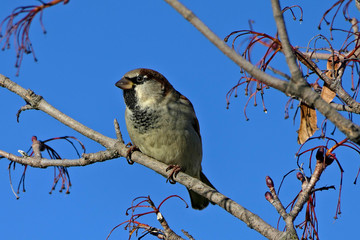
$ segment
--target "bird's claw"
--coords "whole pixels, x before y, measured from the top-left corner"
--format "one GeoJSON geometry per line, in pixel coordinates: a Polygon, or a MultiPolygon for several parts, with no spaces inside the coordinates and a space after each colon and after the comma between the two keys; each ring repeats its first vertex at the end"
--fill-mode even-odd
{"type": "Polygon", "coordinates": [[[167,178],[166,182],[169,182],[171,184],[175,184],[176,182],[174,178],[175,178],[180,171],[182,171],[182,168],[178,165],[169,165],[166,169],[166,171],[172,170],[171,172],[167,178]]]}
{"type": "Polygon", "coordinates": [[[135,145],[133,145],[129,142],[130,143],[126,144],[126,147],[130,147],[129,148],[127,151],[126,155],[126,159],[129,165],[130,163],[130,165],[134,164],[134,161],[131,160],[131,156],[134,151],[139,150],[139,148],[135,145]]]}

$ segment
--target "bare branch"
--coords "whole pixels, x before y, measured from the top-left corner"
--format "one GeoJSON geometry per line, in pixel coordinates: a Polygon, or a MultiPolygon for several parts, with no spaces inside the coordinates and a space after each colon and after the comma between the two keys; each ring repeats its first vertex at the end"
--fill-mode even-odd
{"type": "Polygon", "coordinates": [[[270,66],[267,67],[267,68],[276,74],[277,74],[285,78],[290,81],[291,79],[292,78],[288,75],[270,66]]]}
{"type": "Polygon", "coordinates": [[[326,165],[321,161],[317,161],[314,172],[313,173],[309,181],[304,181],[303,185],[302,186],[302,192],[298,195],[298,200],[295,204],[293,209],[292,210],[289,214],[293,219],[295,219],[305,204],[308,200],[313,191],[315,185],[320,178],[321,174],[322,174],[326,167],[326,165]]]}
{"type": "Polygon", "coordinates": [[[356,109],[349,107],[351,106],[341,104],[333,103],[334,102],[330,103],[330,106],[337,110],[338,111],[344,111],[353,113],[360,114],[360,109],[356,109]]]}
{"type": "Polygon", "coordinates": [[[124,141],[121,133],[119,124],[117,120],[118,119],[114,119],[114,125],[117,138],[118,141],[122,143],[124,143],[124,141]]]}
{"type": "Polygon", "coordinates": [[[195,240],[187,231],[183,230],[181,230],[184,234],[185,236],[189,238],[189,240],[195,240]]]}
{"type": "Polygon", "coordinates": [[[285,57],[291,73],[292,78],[290,82],[290,84],[296,84],[300,82],[303,84],[305,81],[303,78],[302,73],[299,68],[296,62],[296,58],[293,52],[293,48],[290,44],[289,39],[285,25],[284,19],[283,17],[283,13],[280,7],[280,4],[278,0],[271,0],[274,18],[276,23],[278,32],[285,57]]]}
{"type": "Polygon", "coordinates": [[[281,217],[285,220],[287,217],[287,213],[284,206],[283,205],[278,197],[278,196],[275,190],[274,185],[271,178],[268,176],[267,175],[266,180],[267,184],[269,188],[272,197],[270,202],[275,208],[281,217]],[[269,186],[268,182],[272,182],[271,183],[269,186]]]}
{"type": "MultiPolygon", "coordinates": [[[[113,147],[116,142],[116,140],[103,135],[96,131],[87,127],[75,120],[66,115],[48,103],[40,96],[35,94],[33,91],[24,89],[19,85],[12,81],[8,78],[0,74],[0,86],[8,89],[21,97],[34,109],[42,110],[44,112],[48,114],[62,123],[66,125],[85,136],[99,143],[105,147],[109,148],[113,147]]],[[[26,108],[29,109],[30,107],[26,108]]]]}
{"type": "Polygon", "coordinates": [[[112,150],[101,151],[96,153],[84,154],[82,158],[78,159],[51,159],[31,157],[22,157],[0,150],[0,155],[10,160],[24,165],[28,165],[32,167],[41,168],[45,168],[51,166],[73,167],[78,166],[84,166],[92,164],[97,162],[101,162],[112,159],[116,158],[121,157],[116,151],[112,150]]]}
{"type": "Polygon", "coordinates": [[[305,52],[301,52],[302,54],[310,59],[321,60],[326,60],[330,57],[334,55],[330,53],[321,53],[305,52]]]}
{"type": "Polygon", "coordinates": [[[290,235],[294,237],[294,238],[297,237],[296,231],[294,225],[294,219],[287,213],[285,208],[278,197],[278,194],[276,193],[273,181],[269,176],[266,176],[266,184],[268,187],[270,191],[265,194],[266,199],[273,205],[281,217],[282,217],[286,224],[286,230],[289,234],[290,235]]]}

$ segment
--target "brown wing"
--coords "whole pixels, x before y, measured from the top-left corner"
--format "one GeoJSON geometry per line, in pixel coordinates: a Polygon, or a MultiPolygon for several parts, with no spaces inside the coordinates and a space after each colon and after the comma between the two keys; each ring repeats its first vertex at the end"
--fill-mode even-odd
{"type": "Polygon", "coordinates": [[[200,139],[201,139],[200,130],[199,122],[196,116],[194,108],[192,104],[189,99],[188,99],[184,96],[179,93],[180,95],[180,99],[185,102],[192,108],[193,112],[193,119],[192,124],[196,133],[197,133],[200,139]]]}
{"type": "Polygon", "coordinates": [[[194,113],[193,126],[201,141],[200,129],[199,122],[195,114],[195,111],[194,113]]]}

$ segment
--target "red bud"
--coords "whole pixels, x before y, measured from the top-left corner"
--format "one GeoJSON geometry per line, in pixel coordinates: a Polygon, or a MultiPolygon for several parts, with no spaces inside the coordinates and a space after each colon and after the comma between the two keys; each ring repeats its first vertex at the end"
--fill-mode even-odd
{"type": "Polygon", "coordinates": [[[266,192],[265,195],[266,200],[270,202],[273,200],[273,197],[271,193],[270,192],[266,192]]]}
{"type": "Polygon", "coordinates": [[[266,184],[268,188],[273,188],[274,186],[273,180],[268,176],[266,176],[266,184]]]}
{"type": "Polygon", "coordinates": [[[297,179],[301,181],[302,182],[304,182],[305,179],[303,174],[300,172],[299,171],[296,175],[297,179]]]}

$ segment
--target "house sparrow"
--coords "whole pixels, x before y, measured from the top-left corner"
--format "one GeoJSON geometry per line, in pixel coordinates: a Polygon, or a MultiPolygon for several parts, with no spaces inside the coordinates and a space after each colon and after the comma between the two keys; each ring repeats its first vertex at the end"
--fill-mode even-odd
{"type": "MultiPolygon", "coordinates": [[[[187,174],[200,180],[206,184],[214,188],[213,186],[202,172],[201,162],[202,160],[202,145],[198,120],[197,120],[193,106],[189,100],[178,92],[173,87],[163,75],[156,71],[149,69],[140,68],[128,72],[115,85],[123,90],[124,101],[126,105],[125,118],[128,132],[132,142],[141,152],[166,164],[179,167],[187,174]]],[[[209,200],[194,192],[188,189],[192,207],[200,210],[205,208],[209,204],[209,200]]]]}

